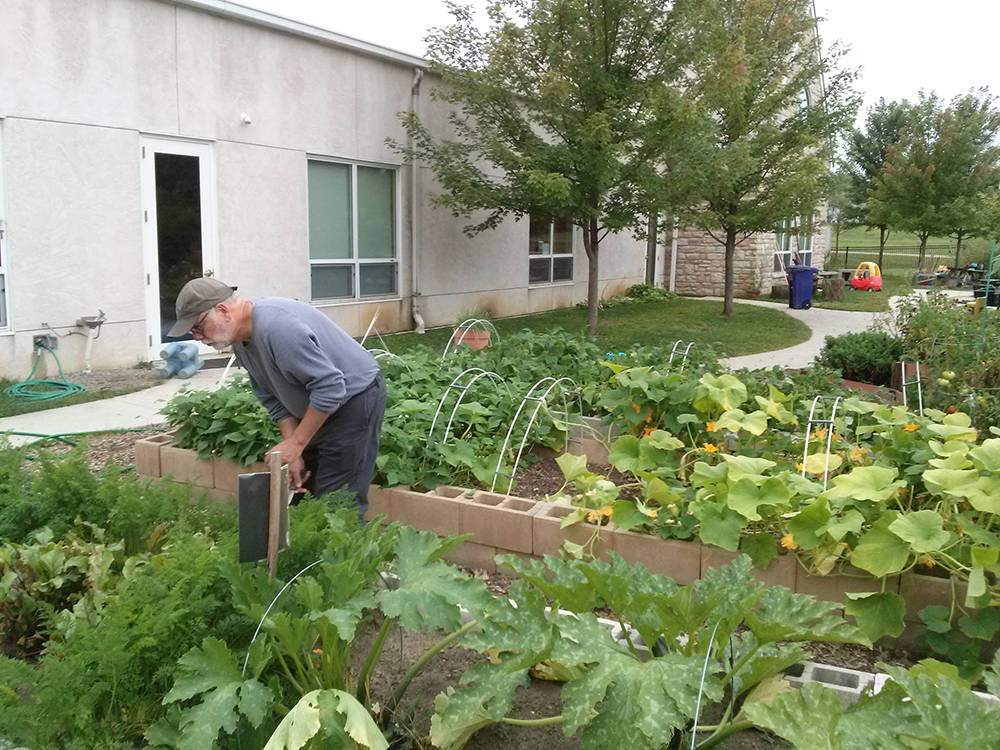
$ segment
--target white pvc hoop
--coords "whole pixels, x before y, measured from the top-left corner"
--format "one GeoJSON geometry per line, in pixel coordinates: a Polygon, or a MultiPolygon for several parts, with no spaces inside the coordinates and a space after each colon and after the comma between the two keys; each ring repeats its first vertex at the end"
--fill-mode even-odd
{"type": "MultiPolygon", "coordinates": [[[[522,400],[512,420],[503,444],[493,476],[491,487],[491,492],[495,491],[496,482],[511,435],[527,401],[532,400],[537,402],[513,464],[508,490],[505,494],[509,495],[510,487],[513,483],[522,453],[538,413],[551,391],[566,380],[576,387],[575,381],[568,377],[556,378],[549,376],[535,383],[522,400]],[[547,381],[552,381],[541,397],[531,395],[547,381]]],[[[564,410],[567,416],[567,427],[570,428],[568,408],[565,403],[565,389],[563,389],[564,410]]]]}
{"type": "Polygon", "coordinates": [[[690,350],[695,347],[695,342],[691,341],[687,346],[684,352],[683,357],[681,363],[680,372],[683,372],[686,364],[690,350]]]}
{"type": "Polygon", "coordinates": [[[804,478],[806,474],[806,466],[808,458],[808,451],[810,435],[814,421],[814,415],[817,405],[820,400],[834,400],[828,427],[826,457],[823,486],[824,491],[826,491],[828,483],[830,456],[834,431],[834,425],[837,409],[842,397],[822,396],[816,396],[811,406],[809,418],[807,422],[804,453],[801,476],[804,478]]]}
{"type": "Polygon", "coordinates": [[[452,382],[446,388],[440,399],[425,442],[428,446],[445,400],[453,388],[464,389],[468,387],[458,385],[459,381],[466,375],[473,372],[478,373],[483,373],[487,372],[482,368],[475,367],[467,369],[454,378],[452,382]]]}
{"type": "Polygon", "coordinates": [[[218,390],[222,388],[226,380],[230,370],[233,364],[237,359],[234,353],[230,358],[217,385],[216,390],[218,390]]]}
{"type": "Polygon", "coordinates": [[[468,333],[478,325],[487,331],[499,341],[500,337],[493,323],[485,319],[467,319],[454,330],[452,335],[449,339],[441,359],[444,360],[448,355],[451,345],[455,342],[456,348],[461,345],[468,333]],[[461,332],[457,344],[454,340],[455,334],[461,332]]]}
{"type": "Polygon", "coordinates": [[[468,384],[462,390],[454,406],[449,418],[445,431],[442,444],[446,444],[450,433],[454,418],[464,398],[477,380],[482,377],[488,377],[495,387],[498,392],[500,391],[500,384],[503,383],[508,390],[508,395],[510,395],[509,387],[503,378],[496,373],[487,371],[476,374],[468,384]]]}
{"type": "Polygon", "coordinates": [[[684,342],[679,339],[674,344],[672,348],[668,362],[668,365],[672,364],[678,347],[684,342]]]}
{"type": "Polygon", "coordinates": [[[370,349],[369,352],[373,353],[373,358],[378,360],[384,357],[389,357],[400,362],[409,369],[412,369],[408,363],[401,357],[389,351],[381,349],[370,349]]]}

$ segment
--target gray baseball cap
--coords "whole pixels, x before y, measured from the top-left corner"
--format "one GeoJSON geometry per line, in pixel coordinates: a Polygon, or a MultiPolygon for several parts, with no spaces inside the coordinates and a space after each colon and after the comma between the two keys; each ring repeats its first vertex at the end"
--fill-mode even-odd
{"type": "Polygon", "coordinates": [[[211,277],[200,277],[187,282],[180,292],[176,302],[176,322],[168,333],[168,337],[178,337],[187,334],[195,324],[199,316],[219,303],[229,299],[233,294],[233,288],[219,280],[211,277]]]}

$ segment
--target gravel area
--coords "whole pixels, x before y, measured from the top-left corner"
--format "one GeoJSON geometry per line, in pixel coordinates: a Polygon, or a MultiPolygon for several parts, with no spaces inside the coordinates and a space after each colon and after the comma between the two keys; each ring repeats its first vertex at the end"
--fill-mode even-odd
{"type": "Polygon", "coordinates": [[[80,373],[67,374],[67,379],[71,382],[83,385],[88,391],[95,392],[107,390],[135,390],[153,386],[164,382],[157,370],[153,369],[131,367],[108,370],[98,370],[88,374],[80,373]]]}
{"type": "MultiPolygon", "coordinates": [[[[123,467],[133,466],[135,462],[135,451],[134,446],[137,441],[156,433],[168,430],[167,426],[153,426],[143,432],[111,433],[96,434],[86,437],[85,441],[89,459],[89,466],[92,472],[99,472],[107,463],[112,461],[123,467]]],[[[59,442],[50,442],[43,446],[44,450],[56,455],[64,455],[72,450],[72,446],[59,442]]]]}

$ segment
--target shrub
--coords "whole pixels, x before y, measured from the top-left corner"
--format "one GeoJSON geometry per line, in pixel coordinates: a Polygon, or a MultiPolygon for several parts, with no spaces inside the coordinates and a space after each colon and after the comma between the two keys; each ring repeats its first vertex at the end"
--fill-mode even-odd
{"type": "Polygon", "coordinates": [[[891,379],[893,364],[903,358],[906,349],[903,341],[884,333],[870,332],[859,332],[827,337],[822,351],[815,362],[840,371],[844,378],[878,385],[888,385],[891,379]]]}

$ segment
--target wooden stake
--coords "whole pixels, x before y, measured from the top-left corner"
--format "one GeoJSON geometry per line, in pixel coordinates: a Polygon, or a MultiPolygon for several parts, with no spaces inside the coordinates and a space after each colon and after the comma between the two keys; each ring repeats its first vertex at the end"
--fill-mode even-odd
{"type": "Polygon", "coordinates": [[[269,457],[270,489],[268,524],[268,537],[267,562],[270,582],[275,579],[278,552],[281,505],[283,501],[283,492],[287,492],[287,487],[282,487],[281,452],[272,452],[269,457]]]}

